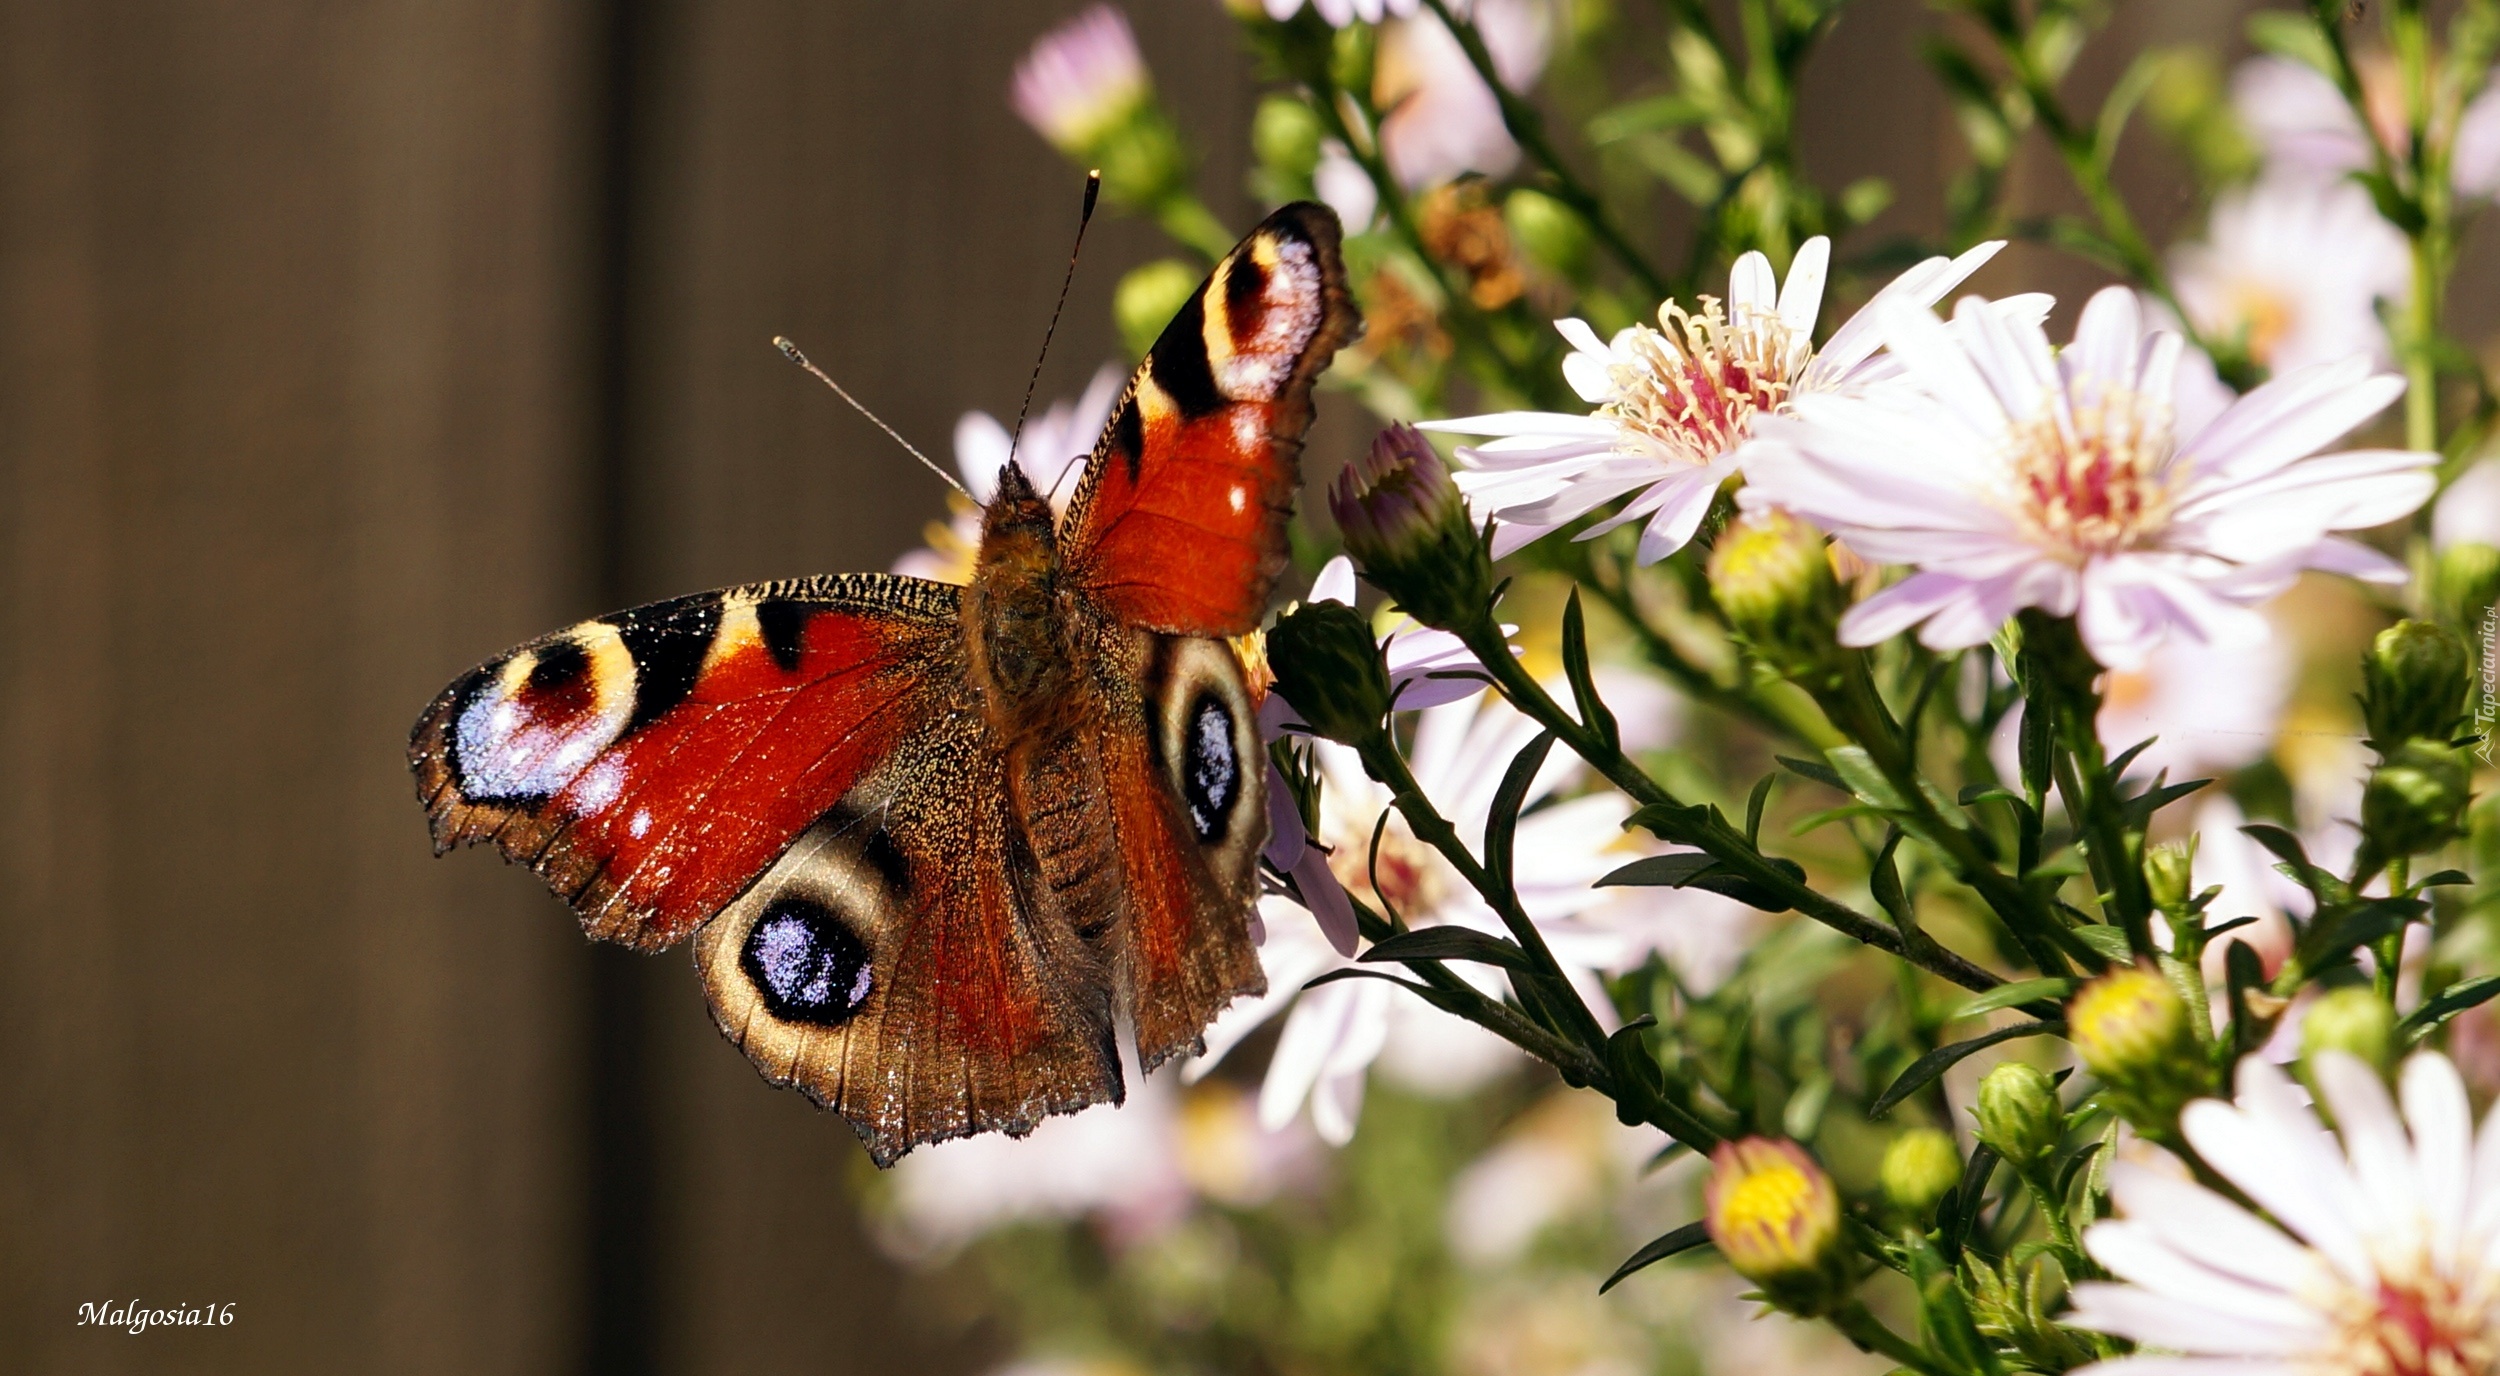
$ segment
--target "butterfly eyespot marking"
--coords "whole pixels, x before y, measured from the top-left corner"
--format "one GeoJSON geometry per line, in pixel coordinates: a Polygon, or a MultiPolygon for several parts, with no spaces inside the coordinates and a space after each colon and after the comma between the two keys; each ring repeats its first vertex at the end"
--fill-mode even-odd
{"type": "Polygon", "coordinates": [[[1256,722],[1237,657],[1225,642],[1195,637],[1172,637],[1159,640],[1146,682],[1157,758],[1192,833],[1219,874],[1247,874],[1256,866],[1258,848],[1264,844],[1264,772],[1256,722]]]}
{"type": "Polygon", "coordinates": [[[828,908],[804,897],[787,896],[774,900],[748,929],[738,963],[760,996],[765,1010],[781,1021],[831,1027],[849,1021],[866,1003],[874,983],[870,949],[828,908]]]}
{"type": "Polygon", "coordinates": [[[520,803],[548,799],[574,782],[587,766],[627,730],[635,715],[639,674],[633,654],[616,626],[593,621],[557,639],[516,652],[477,671],[459,691],[447,733],[445,757],[461,797],[473,802],[520,803]]]}
{"type": "Polygon", "coordinates": [[[1231,810],[1240,788],[1240,760],[1234,747],[1235,724],[1227,705],[1212,694],[1202,694],[1190,709],[1182,751],[1180,775],[1184,800],[1202,845],[1220,841],[1231,817],[1231,810]]]}

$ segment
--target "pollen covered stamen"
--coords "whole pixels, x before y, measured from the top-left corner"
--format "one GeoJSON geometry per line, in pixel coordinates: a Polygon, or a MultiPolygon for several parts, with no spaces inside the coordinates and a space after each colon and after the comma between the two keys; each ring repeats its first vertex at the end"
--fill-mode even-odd
{"type": "Polygon", "coordinates": [[[2500,1298],[2488,1283],[2467,1287],[2424,1260],[2409,1266],[2383,1268],[2375,1293],[2348,1288],[2326,1307],[2336,1322],[2334,1338],[2313,1362],[2318,1371],[2357,1376],[2481,1376],[2500,1367],[2500,1298]]]}
{"type": "Polygon", "coordinates": [[[2170,408],[2129,389],[2105,388],[2087,405],[2075,406],[2068,424],[2048,410],[2017,426],[2013,434],[2015,505],[2033,540],[2077,562],[2135,547],[2167,525],[2177,494],[2168,467],[2172,445],[2170,408]]]}
{"type": "Polygon", "coordinates": [[[1638,327],[1624,345],[1636,361],[1615,363],[1610,373],[1617,395],[1601,412],[1634,432],[1664,446],[1674,457],[1696,464],[1708,463],[1747,438],[1755,416],[1779,410],[1811,356],[1810,341],[1768,310],[1740,309],[1732,321],[1717,298],[1702,296],[1700,313],[1688,312],[1672,300],[1659,308],[1660,330],[1638,327]]]}

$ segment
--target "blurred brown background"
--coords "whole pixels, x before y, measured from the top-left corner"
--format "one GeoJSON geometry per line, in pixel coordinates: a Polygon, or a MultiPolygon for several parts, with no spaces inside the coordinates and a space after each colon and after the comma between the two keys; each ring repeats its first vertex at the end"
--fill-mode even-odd
{"type": "MultiPolygon", "coordinates": [[[[941,510],[938,485],[771,351],[785,331],[925,448],[941,453],[960,410],[1013,411],[1061,273],[1078,179],[1007,111],[1003,86],[1022,46],[1077,5],[965,0],[577,0],[115,5],[0,0],[0,1067],[0,1371],[782,1373],[973,1369],[994,1349],[980,1328],[946,1327],[862,1241],[848,1190],[860,1153],[841,1123],[764,1084],[711,1030],[689,962],[589,948],[538,884],[478,853],[433,862],[400,758],[407,725],[442,682],[508,643],[606,608],[731,581],[886,564],[941,510]],[[74,1326],[82,1301],[236,1306],[231,1327],[126,1333],[74,1326]]],[[[1853,8],[1815,70],[1808,143],[1833,182],[1872,171],[1894,179],[1901,227],[1927,223],[1955,144],[1915,56],[1929,19],[1915,0],[1853,8]]],[[[1216,0],[1136,0],[1129,8],[1160,82],[1209,159],[1202,183],[1219,211],[1247,225],[1239,154],[1256,84],[1216,0]]],[[[1093,238],[1041,393],[1068,394],[1114,349],[1105,302],[1118,273],[1160,249],[1151,230],[1108,219],[1093,238]]],[[[2228,35],[2235,3],[2124,9],[2114,45],[2228,35]]],[[[1364,433],[1338,400],[1313,468],[1364,433]]],[[[2148,207],[2165,194],[2157,158],[2131,171],[2148,207]]]]}

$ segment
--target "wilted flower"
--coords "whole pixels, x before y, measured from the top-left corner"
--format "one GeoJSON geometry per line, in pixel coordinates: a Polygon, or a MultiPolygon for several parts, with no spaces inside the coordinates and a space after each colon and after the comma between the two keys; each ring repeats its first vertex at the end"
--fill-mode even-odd
{"type": "Polygon", "coordinates": [[[2271,1216],[2261,1217],[2211,1190],[2150,1165],[2120,1160],[2110,1172],[2119,1218],[2094,1224],[2085,1234],[2086,1249],[2119,1280],[2076,1285],[2070,1323],[2185,1356],[2144,1355],[2096,1364],[2087,1372],[2152,1376],[2305,1376],[2309,1373],[2386,1373],[2390,1376],[2470,1376],[2500,1364],[2500,1133],[2488,1122],[2478,1144],[2464,1087],[2451,1063],[2433,1052],[2414,1056],[2401,1074],[2402,1120],[2377,1074],[2358,1061],[2327,1052],[2314,1071],[2341,1138],[2341,1152],[2281,1071],[2254,1056],[2240,1062],[2236,1104],[2204,1099],[2186,1108],[2180,1130],[2205,1163],[2271,1216]]]}
{"type": "Polygon", "coordinates": [[[2240,343],[2251,360],[2277,376],[2362,351],[2383,364],[2390,355],[2379,303],[2401,304],[2410,292],[2411,253],[2402,234],[2378,214],[2366,191],[2354,184],[2275,176],[2219,198],[2212,211],[2205,242],[2182,246],[2172,253],[2173,286],[2191,322],[2206,338],[2240,343]]]}
{"type": "Polygon", "coordinates": [[[1931,648],[1976,646],[2027,606],[2077,620],[2084,642],[2104,667],[2134,670],[2172,632],[2219,644],[2260,641],[2267,624],[2251,607],[2283,591],[2305,567],[2401,582],[2402,566],[2334,532],[2375,526],[2409,513],[2431,494],[2436,455],[2409,451],[2316,452],[2393,402],[2405,385],[2357,357],[2292,373],[2253,391],[2195,433],[2175,434],[2173,392],[2180,343],[2168,332],[2145,332],[2134,293],[2109,287],[2087,305],[2072,345],[2054,354],[2037,323],[2009,321],[1974,299],[1961,303],[1954,328],[1907,304],[1881,312],[1883,335],[1905,373],[1902,385],[1858,396],[1806,395],[1793,400],[1795,415],[1765,422],[1763,450],[1748,463],[1747,506],[1780,505],[1823,526],[1863,557],[1919,571],[1852,609],[1840,626],[1844,643],[1869,646],[1917,625],[1931,648]]]}
{"type": "Polygon", "coordinates": [[[895,573],[960,584],[968,582],[980,532],[981,504],[991,499],[1011,452],[1030,480],[1060,510],[1073,495],[1079,475],[1125,381],[1127,372],[1116,364],[1105,363],[1076,402],[1056,401],[1028,420],[1021,441],[1016,441],[1004,424],[984,411],[967,411],[958,421],[954,435],[955,458],[969,499],[950,493],[950,521],[930,524],[925,534],[927,546],[905,553],[892,565],[895,573]]]}
{"type": "Polygon", "coordinates": [[[1846,1250],[1841,1243],[1839,1197],[1828,1175],[1800,1146],[1789,1141],[1750,1137],[1721,1144],[1712,1154],[1712,1172],[1705,1188],[1706,1227],[1723,1258],[1781,1309],[1806,1317],[1827,1312],[1849,1294],[1846,1250]]]}
{"type": "Polygon", "coordinates": [[[1626,494],[1637,494],[1618,514],[1582,534],[1585,539],[1634,521],[1646,522],[1637,557],[1653,563],[1691,541],[1758,423],[1807,394],[1848,392],[1892,372],[1871,322],[1877,305],[1898,301],[1926,308],[1975,271],[2002,245],[1986,243],[1954,259],[1932,258],[1899,276],[1817,352],[1812,345],[1828,265],[1829,241],[1818,235],[1799,249],[1783,288],[1763,254],[1748,252],[1735,264],[1726,303],[1704,296],[1697,312],[1670,301],[1659,307],[1659,329],[1635,324],[1604,343],[1578,318],[1555,322],[1575,350],[1562,364],[1567,382],[1598,409],[1588,415],[1511,411],[1423,424],[1422,428],[1496,438],[1457,450],[1468,469],[1454,476],[1475,507],[1500,518],[1492,539],[1497,559],[1626,494]]]}
{"type": "Polygon", "coordinates": [[[1128,21],[1118,9],[1099,3],[1041,37],[1015,71],[1010,97],[1018,114],[1064,153],[1085,157],[1107,134],[1137,114],[1151,96],[1152,82],[1128,21]]]}

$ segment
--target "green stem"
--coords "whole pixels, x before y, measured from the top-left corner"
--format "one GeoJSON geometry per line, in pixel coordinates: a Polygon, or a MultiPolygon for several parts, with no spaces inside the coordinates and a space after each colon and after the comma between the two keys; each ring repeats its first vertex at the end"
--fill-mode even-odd
{"type": "Polygon", "coordinates": [[[1683,803],[1594,730],[1584,727],[1558,704],[1516,660],[1489,611],[1457,632],[1481,661],[1503,696],[1638,804],[1672,809],[1691,818],[1673,839],[1700,847],[1733,873],[1773,891],[1790,906],[1856,940],[1912,962],[1938,976],[1976,992],[1986,992],[2004,981],[1941,946],[1914,951],[1891,926],[1867,918],[1770,864],[1755,846],[1714,811],[1683,803]]]}
{"type": "Polygon", "coordinates": [[[2044,671],[2029,680],[2047,691],[2034,697],[2031,705],[2051,710],[2062,757],[2057,781],[2069,812],[2081,827],[2095,878],[2137,958],[2150,961],[2159,954],[2151,933],[2152,902],[2142,870],[2141,836],[2126,823],[2117,779],[2112,776],[2096,728],[2102,698],[2093,684],[2101,669],[2082,642],[2073,620],[2026,610],[2021,617],[2025,654],[2040,656],[2044,671]]]}
{"type": "Polygon", "coordinates": [[[1880,1354],[1902,1366],[1929,1376],[1961,1376],[1920,1347],[1893,1331],[1868,1310],[1861,1301],[1853,1300],[1826,1316],[1833,1326],[1863,1350],[1880,1354]]]}

